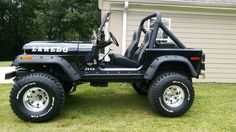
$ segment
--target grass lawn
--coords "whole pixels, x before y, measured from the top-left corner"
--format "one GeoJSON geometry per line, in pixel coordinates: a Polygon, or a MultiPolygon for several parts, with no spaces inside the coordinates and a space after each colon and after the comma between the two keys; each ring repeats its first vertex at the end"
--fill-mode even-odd
{"type": "Polygon", "coordinates": [[[0,61],[0,67],[6,67],[11,66],[12,62],[13,61],[0,61]]]}
{"type": "Polygon", "coordinates": [[[129,84],[123,83],[111,83],[108,88],[97,88],[91,87],[87,84],[80,85],[75,93],[67,97],[64,108],[62,109],[61,114],[50,122],[42,123],[30,123],[24,122],[17,118],[11,110],[9,104],[8,98],[10,89],[13,85],[0,85],[0,128],[1,132],[6,131],[51,131],[52,128],[55,131],[118,131],[122,132],[131,131],[151,131],[155,132],[164,131],[170,132],[175,131],[195,131],[204,132],[208,131],[213,132],[231,131],[236,132],[236,84],[197,83],[195,85],[196,97],[193,105],[189,112],[187,112],[184,116],[176,118],[169,118],[161,117],[153,113],[146,97],[137,95],[133,90],[129,84]]]}

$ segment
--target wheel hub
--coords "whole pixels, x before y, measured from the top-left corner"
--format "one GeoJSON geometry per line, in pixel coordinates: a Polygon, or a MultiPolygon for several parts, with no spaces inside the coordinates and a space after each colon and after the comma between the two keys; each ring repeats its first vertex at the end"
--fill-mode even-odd
{"type": "Polygon", "coordinates": [[[172,85],[170,86],[165,90],[163,95],[163,99],[166,105],[168,105],[170,107],[177,107],[181,105],[183,103],[185,96],[183,89],[179,86],[175,85],[172,85]]]}
{"type": "Polygon", "coordinates": [[[38,87],[34,87],[29,89],[28,89],[23,96],[23,103],[25,107],[29,110],[33,112],[39,112],[43,110],[48,106],[49,102],[49,96],[47,92],[43,89],[38,87]]]}

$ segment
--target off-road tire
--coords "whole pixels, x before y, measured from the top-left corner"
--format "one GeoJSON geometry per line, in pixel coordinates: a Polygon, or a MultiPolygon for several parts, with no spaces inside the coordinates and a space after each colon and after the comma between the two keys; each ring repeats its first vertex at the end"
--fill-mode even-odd
{"type": "Polygon", "coordinates": [[[157,76],[150,85],[150,87],[148,91],[148,98],[152,108],[156,113],[162,116],[173,117],[177,117],[182,115],[188,111],[192,105],[192,104],[194,100],[194,90],[192,85],[192,81],[188,79],[188,77],[180,73],[172,72],[166,72],[157,76]],[[176,87],[178,90],[183,92],[173,92],[177,94],[178,95],[172,97],[172,92],[168,91],[169,90],[176,89],[176,87]],[[176,105],[172,102],[172,98],[174,101],[176,97],[178,102],[179,100],[179,105],[173,106],[176,105]],[[184,98],[178,100],[178,97],[182,97],[180,95],[184,96],[184,98]]]}
{"type": "Polygon", "coordinates": [[[10,104],[13,111],[19,118],[25,121],[30,122],[44,122],[49,120],[53,118],[57,115],[58,115],[60,110],[64,104],[65,96],[63,88],[60,82],[54,77],[48,74],[44,73],[32,73],[27,75],[26,75],[21,78],[15,82],[15,84],[12,89],[10,95],[10,104]],[[40,103],[43,107],[42,110],[38,108],[39,106],[39,101],[43,101],[40,103]],[[47,102],[46,104],[45,106],[45,102],[47,102]]]}
{"type": "Polygon", "coordinates": [[[139,82],[136,82],[132,83],[132,85],[135,91],[140,95],[142,95],[147,96],[148,90],[148,84],[139,82]]]}

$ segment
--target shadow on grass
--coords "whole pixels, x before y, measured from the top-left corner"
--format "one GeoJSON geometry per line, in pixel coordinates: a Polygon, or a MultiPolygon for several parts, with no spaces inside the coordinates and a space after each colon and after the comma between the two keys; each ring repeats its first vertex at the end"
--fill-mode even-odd
{"type": "Polygon", "coordinates": [[[133,93],[128,94],[124,94],[118,93],[114,95],[106,95],[108,96],[100,95],[95,95],[81,96],[80,94],[76,94],[70,95],[67,97],[66,98],[65,105],[65,109],[77,108],[80,109],[87,109],[90,107],[99,109],[99,108],[103,109],[104,108],[110,108],[114,109],[119,108],[126,108],[128,107],[133,108],[137,108],[142,109],[149,106],[148,102],[147,97],[133,94],[133,93]]]}
{"type": "Polygon", "coordinates": [[[77,92],[77,93],[67,96],[66,99],[65,104],[61,113],[60,118],[71,118],[71,116],[76,119],[75,115],[80,116],[85,116],[83,115],[90,116],[98,116],[101,114],[104,116],[108,116],[108,117],[112,114],[117,114],[124,115],[128,113],[134,113],[132,112],[139,113],[148,112],[152,114],[151,108],[148,101],[147,97],[138,95],[136,93],[132,92],[121,93],[117,92],[109,94],[108,95],[106,91],[103,92],[99,90],[98,91],[94,90],[91,94],[81,94],[77,92]]]}

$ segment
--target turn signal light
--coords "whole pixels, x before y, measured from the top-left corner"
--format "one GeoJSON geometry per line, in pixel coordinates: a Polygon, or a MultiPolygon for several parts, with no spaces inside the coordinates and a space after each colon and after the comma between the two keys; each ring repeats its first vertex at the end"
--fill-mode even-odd
{"type": "Polygon", "coordinates": [[[32,56],[21,56],[20,59],[23,60],[32,60],[32,56]]]}

